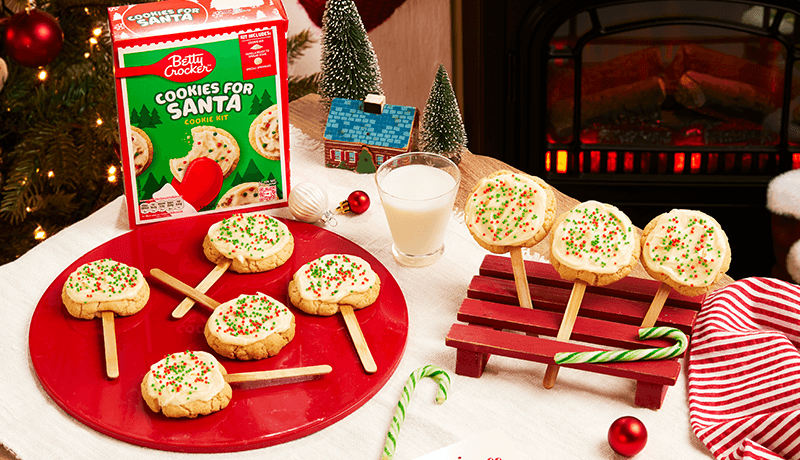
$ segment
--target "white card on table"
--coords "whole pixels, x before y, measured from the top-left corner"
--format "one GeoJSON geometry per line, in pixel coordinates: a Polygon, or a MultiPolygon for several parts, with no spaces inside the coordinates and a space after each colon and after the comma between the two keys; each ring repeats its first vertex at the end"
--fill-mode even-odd
{"type": "Polygon", "coordinates": [[[521,460],[525,459],[518,449],[513,445],[513,441],[504,432],[496,428],[479,435],[475,436],[422,456],[415,460],[521,460]]]}

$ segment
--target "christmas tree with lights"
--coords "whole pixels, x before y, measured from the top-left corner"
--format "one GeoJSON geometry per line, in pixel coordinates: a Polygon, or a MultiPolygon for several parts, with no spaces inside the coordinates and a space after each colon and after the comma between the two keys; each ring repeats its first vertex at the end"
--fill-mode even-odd
{"type": "Polygon", "coordinates": [[[332,98],[343,98],[362,101],[368,94],[383,94],[381,87],[382,82],[378,61],[355,4],[352,0],[328,0],[322,17],[321,72],[319,83],[319,92],[323,105],[329,110],[332,98]]]}
{"type": "Polygon", "coordinates": [[[36,8],[29,4],[7,5],[0,28],[2,40],[0,57],[7,65],[8,74],[0,96],[0,204],[0,232],[7,236],[0,258],[0,263],[13,260],[50,234],[88,215],[121,194],[124,186],[119,178],[120,162],[110,38],[107,29],[107,4],[56,0],[36,8]],[[49,33],[44,37],[34,31],[38,27],[46,27],[49,33]]]}
{"type": "Polygon", "coordinates": [[[461,161],[461,155],[467,144],[467,138],[461,115],[453,89],[447,72],[444,66],[440,64],[429,95],[422,117],[420,136],[420,147],[423,151],[441,154],[457,164],[461,161]]]}
{"type": "MultiPolygon", "coordinates": [[[[0,157],[0,234],[5,236],[0,255],[0,264],[14,260],[42,240],[93,212],[123,194],[119,134],[107,7],[143,2],[104,0],[85,2],[70,0],[53,0],[38,6],[31,3],[11,3],[19,0],[3,0],[0,16],[0,157]]],[[[300,77],[289,76],[289,95],[291,100],[316,91],[319,74],[300,77]]],[[[288,38],[287,44],[289,63],[299,58],[314,41],[308,30],[288,38]]],[[[159,123],[143,110],[137,114],[149,123],[159,123]]]]}

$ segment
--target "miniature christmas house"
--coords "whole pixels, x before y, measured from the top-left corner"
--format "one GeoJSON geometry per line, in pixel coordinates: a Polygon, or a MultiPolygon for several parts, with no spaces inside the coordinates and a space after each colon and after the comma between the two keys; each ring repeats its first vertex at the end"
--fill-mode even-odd
{"type": "Polygon", "coordinates": [[[332,100],[324,135],[324,151],[325,165],[329,167],[353,170],[360,173],[374,173],[381,164],[388,159],[399,154],[411,151],[415,140],[419,122],[417,108],[385,104],[382,96],[371,95],[364,101],[336,98],[332,100]]]}

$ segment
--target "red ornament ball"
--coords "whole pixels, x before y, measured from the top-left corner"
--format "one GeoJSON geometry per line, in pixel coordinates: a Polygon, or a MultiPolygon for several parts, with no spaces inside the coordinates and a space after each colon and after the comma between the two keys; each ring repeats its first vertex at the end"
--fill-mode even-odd
{"type": "Polygon", "coordinates": [[[62,48],[64,39],[63,32],[55,18],[47,13],[34,9],[17,13],[9,18],[3,36],[5,50],[12,59],[19,64],[26,67],[34,68],[48,64],[58,55],[62,48]]]}
{"type": "Polygon", "coordinates": [[[358,190],[353,192],[348,196],[347,201],[349,206],[349,210],[357,214],[361,214],[368,210],[370,203],[370,199],[368,195],[362,191],[358,190]]]}
{"type": "Polygon", "coordinates": [[[637,418],[630,416],[623,416],[614,421],[608,431],[608,441],[612,449],[619,454],[624,456],[631,457],[637,454],[643,450],[647,441],[647,431],[645,425],[637,418]]]}

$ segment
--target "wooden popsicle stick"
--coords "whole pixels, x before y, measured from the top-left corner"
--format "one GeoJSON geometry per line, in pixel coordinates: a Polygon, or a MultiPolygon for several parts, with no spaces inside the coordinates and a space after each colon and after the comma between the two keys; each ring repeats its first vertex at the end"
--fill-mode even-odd
{"type": "MultiPolygon", "coordinates": [[[[556,339],[556,340],[564,342],[569,340],[575,321],[577,317],[587,284],[585,281],[577,279],[574,283],[556,339]]],[[[554,386],[560,366],[553,364],[548,364],[543,381],[544,388],[550,389],[554,386]]]]}
{"type": "Polygon", "coordinates": [[[513,247],[510,252],[511,259],[517,294],[521,307],[532,309],[533,308],[530,294],[530,288],[528,283],[524,260],[521,247],[513,247]]]}
{"type": "Polygon", "coordinates": [[[203,305],[213,310],[220,305],[220,303],[194,288],[186,284],[174,277],[157,268],[150,269],[150,274],[154,277],[181,293],[188,296],[203,305]]]}
{"type": "MultiPolygon", "coordinates": [[[[216,281],[227,271],[233,260],[227,259],[226,261],[216,265],[203,280],[199,283],[195,289],[199,292],[205,294],[216,281]]],[[[191,309],[195,302],[195,300],[190,297],[186,297],[172,312],[172,317],[176,319],[180,319],[191,309]]]]}
{"type": "Polygon", "coordinates": [[[264,371],[226,374],[224,378],[227,383],[250,382],[266,382],[271,385],[285,383],[289,383],[306,379],[312,377],[326,374],[332,372],[332,367],[328,365],[318,365],[295,368],[270,370],[264,371]]]}
{"type": "Polygon", "coordinates": [[[368,373],[373,373],[377,371],[377,366],[367,344],[357,319],[351,306],[346,304],[341,304],[340,309],[345,321],[348,330],[364,369],[368,373]]]}
{"type": "Polygon", "coordinates": [[[671,287],[665,283],[661,283],[642,322],[641,327],[646,328],[653,327],[655,324],[666,301],[671,291],[671,287]]]}
{"type": "Polygon", "coordinates": [[[103,311],[101,315],[103,327],[104,348],[107,378],[114,379],[119,377],[119,370],[116,339],[114,313],[113,311],[103,311]]]}

